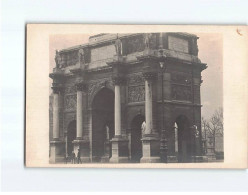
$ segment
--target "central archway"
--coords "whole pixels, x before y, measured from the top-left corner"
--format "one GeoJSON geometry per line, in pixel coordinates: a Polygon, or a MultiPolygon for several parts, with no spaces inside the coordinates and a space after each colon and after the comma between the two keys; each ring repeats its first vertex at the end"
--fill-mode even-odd
{"type": "Polygon", "coordinates": [[[182,115],[180,115],[176,120],[176,126],[175,130],[177,131],[177,140],[174,140],[177,142],[178,152],[178,162],[184,163],[191,162],[192,150],[192,144],[190,127],[189,122],[186,116],[182,115]]]}
{"type": "Polygon", "coordinates": [[[107,157],[108,160],[112,155],[111,145],[110,140],[113,138],[114,134],[114,92],[108,88],[104,87],[96,94],[93,100],[92,105],[92,161],[97,162],[99,162],[103,160],[103,157],[105,162],[107,157]]]}
{"type": "Polygon", "coordinates": [[[140,115],[135,116],[131,123],[131,161],[134,163],[139,163],[142,156],[142,140],[141,142],[142,134],[142,129],[141,131],[142,124],[145,120],[145,117],[139,114],[140,115]]]}

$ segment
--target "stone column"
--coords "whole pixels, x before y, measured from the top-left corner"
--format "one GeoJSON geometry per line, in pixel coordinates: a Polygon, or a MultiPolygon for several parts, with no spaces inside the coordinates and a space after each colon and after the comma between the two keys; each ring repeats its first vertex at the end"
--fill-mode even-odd
{"type": "Polygon", "coordinates": [[[142,139],[143,155],[141,159],[141,163],[151,163],[160,162],[159,151],[159,140],[153,133],[153,118],[152,109],[153,105],[152,92],[153,88],[152,90],[153,81],[156,77],[156,73],[152,72],[143,72],[143,76],[145,80],[145,115],[146,123],[145,134],[143,138],[142,139]]]}
{"type": "Polygon", "coordinates": [[[77,158],[76,163],[86,162],[90,162],[89,142],[89,140],[84,139],[83,134],[83,117],[84,119],[83,112],[83,94],[86,89],[86,84],[83,82],[78,82],[77,84],[76,82],[77,94],[77,106],[76,125],[76,140],[73,141],[74,147],[74,152],[76,155],[76,157],[80,156],[80,159],[79,162],[77,158]]]}
{"type": "Polygon", "coordinates": [[[152,81],[150,80],[145,80],[145,114],[146,112],[145,116],[146,124],[145,134],[147,135],[152,133],[153,126],[152,115],[152,81]]]}
{"type": "Polygon", "coordinates": [[[115,108],[114,106],[115,110],[115,136],[121,136],[121,101],[120,86],[121,85],[117,84],[115,86],[115,108]]]}
{"type": "Polygon", "coordinates": [[[128,140],[122,137],[121,132],[121,89],[120,89],[123,84],[125,83],[125,79],[122,77],[114,77],[113,80],[115,87],[115,135],[113,139],[111,140],[112,144],[112,157],[110,158],[110,162],[113,163],[124,163],[128,162],[128,140]]]}
{"type": "Polygon", "coordinates": [[[77,86],[77,105],[76,122],[76,138],[78,139],[82,139],[83,137],[83,96],[82,87],[79,83],[77,86]]]}
{"type": "Polygon", "coordinates": [[[53,138],[54,140],[58,140],[59,138],[59,91],[58,89],[54,89],[53,100],[53,138]]]}
{"type": "Polygon", "coordinates": [[[60,131],[59,122],[59,101],[61,89],[60,87],[52,87],[53,91],[53,137],[51,142],[50,143],[50,148],[51,150],[49,162],[52,163],[54,163],[63,162],[64,158],[63,154],[63,143],[59,138],[59,129],[60,131]]]}

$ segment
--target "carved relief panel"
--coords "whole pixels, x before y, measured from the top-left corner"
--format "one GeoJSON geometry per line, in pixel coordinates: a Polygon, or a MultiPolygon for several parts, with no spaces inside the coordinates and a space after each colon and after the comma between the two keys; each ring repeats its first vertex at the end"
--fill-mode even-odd
{"type": "Polygon", "coordinates": [[[192,97],[191,82],[192,82],[191,75],[186,73],[179,72],[175,72],[171,74],[171,80],[172,84],[171,93],[171,99],[175,100],[184,101],[192,101],[192,97]]]}
{"type": "Polygon", "coordinates": [[[66,95],[65,98],[65,110],[76,110],[77,96],[78,95],[74,94],[72,95],[66,95]]]}
{"type": "Polygon", "coordinates": [[[141,33],[140,35],[134,36],[124,40],[123,43],[124,49],[123,47],[124,51],[124,55],[126,55],[136,52],[140,52],[144,50],[145,49],[145,45],[143,36],[141,33]]]}
{"type": "Polygon", "coordinates": [[[176,100],[185,101],[191,101],[192,96],[191,95],[191,88],[190,86],[186,86],[174,85],[173,83],[172,88],[172,99],[176,100]]]}
{"type": "Polygon", "coordinates": [[[135,74],[128,77],[128,102],[138,102],[145,101],[145,90],[144,81],[145,83],[143,76],[140,74],[135,74]]]}

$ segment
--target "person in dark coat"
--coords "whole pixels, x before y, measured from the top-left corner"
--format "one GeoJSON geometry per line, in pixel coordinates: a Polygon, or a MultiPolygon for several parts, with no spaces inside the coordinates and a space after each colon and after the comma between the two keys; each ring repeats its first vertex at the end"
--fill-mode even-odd
{"type": "Polygon", "coordinates": [[[74,151],[72,151],[71,158],[72,165],[73,164],[75,164],[75,155],[74,151]]]}
{"type": "Polygon", "coordinates": [[[78,164],[83,162],[81,160],[80,150],[79,148],[78,151],[77,156],[78,164]]]}

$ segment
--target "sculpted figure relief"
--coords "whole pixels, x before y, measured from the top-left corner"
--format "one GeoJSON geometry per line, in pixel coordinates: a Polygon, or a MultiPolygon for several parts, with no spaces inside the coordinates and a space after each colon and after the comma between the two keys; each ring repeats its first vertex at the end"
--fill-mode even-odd
{"type": "Polygon", "coordinates": [[[145,33],[144,38],[145,45],[146,49],[150,48],[150,42],[151,34],[149,33],[145,33]]]}
{"type": "Polygon", "coordinates": [[[141,126],[142,134],[142,138],[145,134],[146,128],[146,122],[144,121],[141,126]]]}
{"type": "Polygon", "coordinates": [[[120,39],[118,38],[115,42],[116,54],[117,56],[121,56],[122,54],[122,43],[120,39]]]}
{"type": "Polygon", "coordinates": [[[79,63],[80,65],[84,65],[85,63],[85,54],[83,49],[81,49],[78,51],[78,55],[79,63]]]}
{"type": "Polygon", "coordinates": [[[55,59],[56,67],[57,68],[61,68],[61,57],[57,49],[56,51],[55,59]]]}

